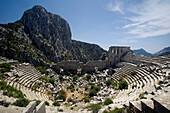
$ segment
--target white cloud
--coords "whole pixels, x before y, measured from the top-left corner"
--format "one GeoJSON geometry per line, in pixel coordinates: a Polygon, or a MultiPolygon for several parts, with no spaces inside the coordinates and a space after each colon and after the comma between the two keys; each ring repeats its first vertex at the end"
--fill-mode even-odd
{"type": "Polygon", "coordinates": [[[119,2],[116,0],[113,2],[115,3],[110,2],[107,6],[107,9],[110,11],[117,12],[121,12],[119,13],[124,14],[123,10],[121,8],[121,4],[122,6],[121,2],[119,2]]]}
{"type": "Polygon", "coordinates": [[[165,35],[170,33],[170,0],[143,0],[143,2],[139,4],[135,5],[132,6],[128,8],[128,12],[129,11],[135,14],[135,16],[127,17],[125,19],[129,20],[131,23],[124,26],[123,29],[127,29],[128,31],[127,33],[132,35],[133,37],[131,38],[146,38],[156,36],[165,35]]]}
{"type": "Polygon", "coordinates": [[[139,41],[132,39],[125,38],[121,39],[117,42],[124,44],[134,44],[138,42],[139,41]]]}

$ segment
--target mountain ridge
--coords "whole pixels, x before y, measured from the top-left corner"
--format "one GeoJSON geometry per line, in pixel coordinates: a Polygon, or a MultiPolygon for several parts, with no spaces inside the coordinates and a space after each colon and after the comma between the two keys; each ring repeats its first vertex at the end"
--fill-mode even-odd
{"type": "Polygon", "coordinates": [[[60,16],[56,14],[53,14],[49,12],[44,8],[41,6],[37,5],[32,8],[25,11],[21,19],[13,23],[5,24],[1,24],[0,27],[0,39],[2,40],[0,44],[0,55],[20,60],[29,62],[35,65],[47,65],[48,63],[61,61],[62,60],[78,60],[84,62],[84,63],[90,60],[99,60],[102,55],[103,52],[108,53],[98,45],[97,44],[93,44],[77,41],[71,39],[71,30],[67,21],[60,16]],[[9,54],[11,53],[12,55],[9,54]]]}
{"type": "Polygon", "coordinates": [[[165,55],[170,54],[170,46],[168,47],[166,47],[157,52],[152,55],[156,56],[161,56],[165,55]]]}
{"type": "Polygon", "coordinates": [[[141,49],[133,50],[134,53],[138,56],[143,55],[147,57],[151,57],[152,55],[152,54],[146,51],[142,48],[141,49]]]}
{"type": "Polygon", "coordinates": [[[156,56],[154,57],[162,56],[170,54],[170,47],[166,47],[160,50],[161,51],[156,52],[153,54],[150,53],[143,49],[144,48],[133,50],[133,52],[138,56],[143,55],[147,57],[156,56]]]}

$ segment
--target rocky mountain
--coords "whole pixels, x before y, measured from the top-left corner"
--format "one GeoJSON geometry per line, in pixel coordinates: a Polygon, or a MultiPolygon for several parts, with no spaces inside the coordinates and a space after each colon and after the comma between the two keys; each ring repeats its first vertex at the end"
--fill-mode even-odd
{"type": "Polygon", "coordinates": [[[71,31],[68,22],[58,15],[49,12],[44,8],[40,6],[34,6],[33,8],[26,11],[24,13],[21,19],[13,23],[4,24],[0,24],[0,54],[1,56],[5,56],[9,58],[12,58],[17,59],[21,61],[26,61],[31,63],[35,65],[46,65],[52,62],[57,62],[63,60],[78,60],[84,62],[84,63],[90,60],[98,60],[102,54],[104,52],[108,53],[98,45],[77,41],[71,39],[71,31]]]}
{"type": "Polygon", "coordinates": [[[168,54],[170,54],[170,47],[167,47],[155,53],[154,56],[162,56],[168,54]]]}
{"type": "Polygon", "coordinates": [[[134,53],[138,56],[143,55],[147,57],[151,57],[152,55],[153,54],[146,52],[144,49],[140,48],[142,49],[133,50],[134,53]]]}

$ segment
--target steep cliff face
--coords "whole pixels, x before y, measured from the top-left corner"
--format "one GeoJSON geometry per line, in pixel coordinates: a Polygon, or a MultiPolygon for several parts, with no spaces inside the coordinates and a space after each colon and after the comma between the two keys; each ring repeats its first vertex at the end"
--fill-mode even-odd
{"type": "Polygon", "coordinates": [[[1,51],[1,55],[6,56],[7,56],[7,58],[11,51],[12,56],[10,57],[15,56],[15,58],[19,58],[30,62],[37,65],[43,64],[46,62],[51,62],[49,61],[57,62],[63,60],[78,60],[84,62],[84,63],[90,60],[98,60],[102,54],[104,52],[108,53],[99,46],[94,44],[85,43],[79,41],[75,41],[71,39],[71,31],[68,22],[58,15],[47,12],[43,7],[39,6],[34,6],[33,8],[26,11],[24,13],[21,19],[15,23],[3,24],[0,25],[0,33],[1,39],[3,43],[0,43],[1,51]],[[8,49],[6,50],[4,49],[7,45],[8,49]],[[26,40],[23,42],[19,41],[21,40],[26,40]]]}
{"type": "Polygon", "coordinates": [[[66,20],[65,20],[58,15],[52,14],[46,11],[47,10],[40,6],[34,6],[33,8],[26,11],[24,13],[20,21],[24,26],[25,28],[26,34],[27,32],[30,36],[31,40],[32,40],[34,45],[35,45],[46,54],[49,59],[53,61],[58,61],[59,59],[63,59],[61,57],[63,50],[62,48],[67,48],[65,49],[70,50],[72,46],[71,41],[71,33],[69,25],[66,20]]]}

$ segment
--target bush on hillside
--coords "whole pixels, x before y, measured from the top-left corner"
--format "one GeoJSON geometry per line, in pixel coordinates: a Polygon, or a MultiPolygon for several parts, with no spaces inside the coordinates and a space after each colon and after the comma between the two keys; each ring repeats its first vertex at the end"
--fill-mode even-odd
{"type": "Polygon", "coordinates": [[[138,72],[134,71],[132,72],[131,73],[132,77],[133,76],[137,74],[137,73],[138,72]]]}
{"type": "Polygon", "coordinates": [[[49,106],[49,102],[47,101],[45,101],[45,105],[49,106]]]}
{"type": "Polygon", "coordinates": [[[89,95],[90,97],[97,96],[97,92],[100,91],[101,87],[99,86],[91,85],[90,92],[89,90],[89,95]]]}
{"type": "Polygon", "coordinates": [[[91,78],[91,74],[87,74],[86,77],[87,80],[90,80],[91,78]]]}
{"type": "Polygon", "coordinates": [[[94,113],[99,113],[97,112],[101,109],[101,105],[99,104],[93,104],[90,106],[90,110],[94,113]]]}
{"type": "Polygon", "coordinates": [[[16,89],[11,86],[7,85],[7,83],[3,81],[0,81],[0,89],[3,90],[3,95],[5,95],[9,97],[19,98],[23,98],[24,97],[23,93],[19,90],[16,89]]]}
{"type": "Polygon", "coordinates": [[[60,106],[60,103],[56,101],[52,104],[55,106],[60,106]]]}
{"type": "Polygon", "coordinates": [[[39,100],[34,99],[33,101],[36,101],[36,106],[37,106],[42,102],[39,100]]]}
{"type": "Polygon", "coordinates": [[[112,84],[112,80],[110,79],[106,81],[106,85],[109,86],[112,84]]]}
{"type": "Polygon", "coordinates": [[[85,103],[90,102],[90,99],[86,97],[84,97],[83,100],[85,103]]]}
{"type": "Polygon", "coordinates": [[[42,76],[38,79],[41,80],[46,80],[44,81],[49,82],[49,79],[47,77],[43,76],[42,76]]]}
{"type": "Polygon", "coordinates": [[[66,92],[64,90],[60,90],[60,91],[57,98],[60,99],[62,99],[64,102],[66,99],[66,92]]]}
{"type": "Polygon", "coordinates": [[[90,97],[97,96],[97,91],[93,89],[91,91],[90,89],[89,95],[90,97]]]}
{"type": "Polygon", "coordinates": [[[109,98],[108,98],[104,101],[104,105],[108,105],[113,103],[113,101],[109,98]]]}
{"type": "Polygon", "coordinates": [[[123,80],[119,82],[119,88],[120,90],[124,89],[128,89],[128,83],[124,80],[123,80]]]}
{"type": "Polygon", "coordinates": [[[11,64],[9,63],[4,63],[0,64],[0,72],[2,73],[9,72],[11,68],[11,64]]]}
{"type": "Polygon", "coordinates": [[[73,76],[73,81],[75,82],[79,77],[76,75],[73,76]]]}
{"type": "Polygon", "coordinates": [[[13,105],[21,107],[26,107],[29,103],[30,101],[28,99],[24,98],[21,98],[17,100],[13,103],[13,105]]]}
{"type": "Polygon", "coordinates": [[[46,74],[46,67],[40,66],[36,67],[37,70],[41,72],[41,74],[46,74]]]}
{"type": "Polygon", "coordinates": [[[59,75],[59,80],[62,81],[63,81],[63,76],[61,75],[59,75]]]}
{"type": "Polygon", "coordinates": [[[54,84],[55,80],[54,78],[50,78],[49,81],[51,84],[54,84]]]}
{"type": "Polygon", "coordinates": [[[5,77],[5,75],[1,74],[0,75],[0,80],[3,80],[5,77]]]}

